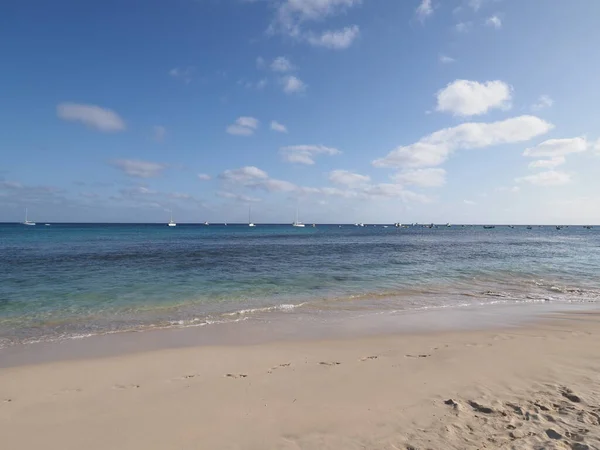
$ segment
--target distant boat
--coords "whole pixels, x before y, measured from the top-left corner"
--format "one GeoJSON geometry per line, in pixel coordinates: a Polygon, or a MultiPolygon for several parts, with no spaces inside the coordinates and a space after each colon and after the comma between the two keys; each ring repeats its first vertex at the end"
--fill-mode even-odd
{"type": "Polygon", "coordinates": [[[492,225],[484,225],[483,228],[486,229],[493,229],[496,227],[492,225]]]}
{"type": "Polygon", "coordinates": [[[451,225],[452,224],[448,223],[447,222],[446,227],[451,227],[451,225]]]}
{"type": "Polygon", "coordinates": [[[558,226],[557,224],[556,229],[556,230],[560,230],[564,227],[561,226],[558,226]]]}
{"type": "Polygon", "coordinates": [[[168,224],[169,227],[173,227],[177,226],[176,222],[173,221],[172,209],[171,211],[170,209],[170,220],[168,224]]]}
{"type": "Polygon", "coordinates": [[[312,226],[314,228],[316,228],[316,224],[313,223],[312,226]]]}
{"type": "Polygon", "coordinates": [[[529,230],[530,230],[534,227],[530,226],[525,227],[529,230]]]}
{"type": "Polygon", "coordinates": [[[251,221],[251,206],[249,206],[249,214],[248,225],[249,227],[253,227],[257,226],[251,221]]]}
{"type": "Polygon", "coordinates": [[[513,229],[516,228],[512,225],[508,225],[509,228],[513,229]]]}
{"type": "Polygon", "coordinates": [[[298,208],[296,208],[296,219],[293,223],[292,226],[294,227],[298,227],[302,228],[305,227],[305,224],[304,224],[298,220],[298,208]]]}
{"type": "Polygon", "coordinates": [[[361,227],[365,227],[365,224],[363,223],[359,223],[358,226],[361,227]]]}
{"type": "Polygon", "coordinates": [[[36,224],[37,223],[28,220],[28,211],[26,207],[25,212],[25,221],[23,223],[24,225],[29,226],[35,226],[36,224]]]}
{"type": "Polygon", "coordinates": [[[209,226],[209,223],[208,222],[204,222],[205,227],[206,226],[209,226]]]}

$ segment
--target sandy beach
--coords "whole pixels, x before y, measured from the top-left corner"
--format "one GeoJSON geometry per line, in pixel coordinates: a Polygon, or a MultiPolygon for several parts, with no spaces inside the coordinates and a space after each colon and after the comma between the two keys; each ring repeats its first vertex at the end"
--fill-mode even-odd
{"type": "Polygon", "coordinates": [[[213,346],[159,350],[100,358],[53,362],[0,369],[0,433],[3,449],[259,449],[446,449],[485,448],[528,449],[600,449],[600,312],[554,314],[533,324],[507,329],[388,335],[320,341],[283,342],[241,346],[213,346]]]}

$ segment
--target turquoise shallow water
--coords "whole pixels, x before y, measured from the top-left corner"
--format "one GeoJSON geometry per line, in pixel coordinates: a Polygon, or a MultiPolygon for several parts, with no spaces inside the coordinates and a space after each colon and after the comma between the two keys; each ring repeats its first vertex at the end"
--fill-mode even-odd
{"type": "Polygon", "coordinates": [[[273,313],[334,316],[338,312],[348,315],[365,313],[454,308],[476,305],[588,302],[600,301],[600,228],[569,227],[557,231],[555,227],[513,228],[452,227],[424,228],[325,226],[300,229],[285,225],[265,225],[252,228],[241,225],[180,225],[171,229],[165,225],[63,224],[29,227],[17,224],[0,224],[0,346],[158,327],[199,326],[251,319],[273,313]]]}

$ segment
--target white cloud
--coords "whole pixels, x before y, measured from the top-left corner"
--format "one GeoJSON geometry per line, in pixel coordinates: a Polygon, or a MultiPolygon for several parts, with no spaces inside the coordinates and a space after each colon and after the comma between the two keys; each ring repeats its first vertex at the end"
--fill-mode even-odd
{"type": "Polygon", "coordinates": [[[452,63],[456,61],[455,59],[446,55],[440,55],[439,58],[439,62],[446,64],[452,63]]]}
{"type": "Polygon", "coordinates": [[[551,170],[549,171],[541,172],[537,174],[523,177],[515,179],[516,182],[521,183],[529,183],[533,185],[542,186],[546,187],[549,186],[558,186],[568,184],[571,180],[570,174],[563,172],[551,170]]]}
{"type": "Polygon", "coordinates": [[[283,180],[268,178],[269,179],[262,180],[249,184],[249,187],[264,190],[268,192],[290,192],[295,191],[299,188],[297,186],[290,182],[283,180]]]}
{"type": "Polygon", "coordinates": [[[347,186],[352,187],[363,185],[370,181],[370,177],[368,176],[355,173],[345,170],[332,170],[329,175],[329,180],[335,184],[347,186]]]}
{"type": "Polygon", "coordinates": [[[472,22],[460,22],[455,25],[455,30],[460,33],[467,33],[472,27],[472,22]]]}
{"type": "Polygon", "coordinates": [[[515,186],[509,187],[502,186],[497,188],[496,187],[495,191],[500,192],[504,192],[517,193],[520,191],[520,187],[519,186],[515,186]]]}
{"type": "Polygon", "coordinates": [[[363,0],[281,0],[277,8],[275,19],[271,25],[270,31],[277,31],[295,37],[302,35],[301,24],[312,21],[321,21],[327,17],[341,13],[354,6],[361,4],[363,0]]]}
{"type": "Polygon", "coordinates": [[[486,19],[485,24],[496,29],[501,29],[502,25],[502,20],[496,15],[494,15],[486,19]]]}
{"type": "Polygon", "coordinates": [[[234,124],[230,125],[226,128],[226,132],[233,135],[248,136],[253,134],[258,127],[259,122],[255,117],[242,116],[237,119],[234,124]]]}
{"type": "Polygon", "coordinates": [[[543,142],[534,147],[527,148],[522,155],[532,157],[547,157],[552,158],[554,157],[565,156],[569,154],[582,152],[587,150],[589,146],[587,140],[582,137],[575,137],[577,138],[557,139],[550,139],[543,142]]]}
{"type": "Polygon", "coordinates": [[[110,162],[110,164],[119,169],[129,176],[143,178],[151,178],[160,176],[165,168],[167,168],[167,164],[138,160],[134,160],[118,159],[110,162]]]}
{"type": "Polygon", "coordinates": [[[437,103],[436,110],[442,112],[449,112],[456,116],[466,116],[481,115],[494,108],[506,109],[510,108],[510,104],[512,93],[512,88],[507,84],[499,80],[482,83],[466,80],[456,80],[437,92],[437,103]]]}
{"type": "Polygon", "coordinates": [[[286,126],[274,120],[272,120],[270,126],[271,130],[283,133],[287,133],[287,131],[288,131],[286,126]]]}
{"type": "Polygon", "coordinates": [[[154,139],[159,142],[163,141],[166,135],[166,128],[163,126],[158,125],[153,127],[154,131],[154,139]]]}
{"type": "Polygon", "coordinates": [[[288,76],[282,79],[283,89],[285,93],[290,94],[302,92],[306,89],[306,84],[301,80],[295,76],[288,76]]]}
{"type": "Polygon", "coordinates": [[[536,168],[551,169],[555,168],[565,163],[566,159],[564,156],[556,156],[549,159],[543,160],[538,160],[534,161],[529,164],[529,168],[536,169],[536,168]]]}
{"type": "Polygon", "coordinates": [[[471,200],[465,200],[467,199],[463,200],[463,203],[467,205],[474,206],[472,205],[477,205],[477,203],[476,202],[471,200]]]}
{"type": "Polygon", "coordinates": [[[102,108],[95,105],[68,103],[62,103],[57,106],[57,116],[64,120],[79,122],[91,128],[104,132],[115,132],[122,131],[126,129],[125,123],[117,113],[109,109],[102,108]]]}
{"type": "Polygon", "coordinates": [[[407,185],[414,185],[424,187],[438,187],[444,185],[446,181],[446,170],[439,168],[427,168],[423,169],[409,170],[395,174],[392,178],[397,183],[407,185]]]}
{"type": "Polygon", "coordinates": [[[187,84],[191,82],[192,78],[193,68],[187,67],[189,68],[174,68],[169,71],[169,74],[172,78],[181,80],[187,84]]]}
{"type": "Polygon", "coordinates": [[[417,8],[416,10],[416,14],[418,18],[422,21],[433,14],[432,1],[430,0],[421,0],[421,2],[417,8]]]}
{"type": "Polygon", "coordinates": [[[548,95],[544,95],[546,94],[540,96],[536,103],[531,106],[532,110],[537,111],[547,108],[551,107],[554,103],[553,99],[548,95]]]}
{"type": "Polygon", "coordinates": [[[287,181],[270,178],[266,172],[254,166],[248,166],[237,169],[227,170],[220,174],[219,178],[228,183],[236,184],[255,189],[260,189],[269,192],[290,192],[298,189],[296,185],[287,181]]]}
{"type": "Polygon", "coordinates": [[[396,197],[401,199],[404,201],[415,201],[423,203],[427,203],[431,201],[429,197],[424,195],[415,193],[411,191],[405,190],[403,186],[398,184],[384,183],[372,185],[362,190],[362,194],[368,197],[389,197],[391,198],[396,197]]]}
{"type": "Polygon", "coordinates": [[[314,157],[320,154],[329,155],[336,155],[342,153],[338,149],[321,145],[297,145],[282,147],[280,151],[283,157],[287,162],[311,165],[315,164],[314,157]]]}
{"type": "Polygon", "coordinates": [[[261,199],[241,194],[233,193],[225,191],[217,191],[216,194],[217,196],[222,198],[231,199],[242,202],[247,203],[256,203],[261,201],[261,199]]]}
{"type": "Polygon", "coordinates": [[[289,72],[295,70],[295,68],[291,62],[286,58],[281,56],[274,59],[270,66],[271,70],[276,72],[283,73],[289,72]]]}
{"type": "Polygon", "coordinates": [[[339,30],[332,30],[326,31],[319,35],[311,34],[307,35],[307,40],[312,46],[322,47],[339,50],[348,48],[360,34],[359,26],[355,25],[352,25],[339,30]]]}
{"type": "Polygon", "coordinates": [[[211,180],[212,177],[210,175],[202,173],[201,173],[197,175],[197,178],[202,181],[207,181],[211,180]]]}
{"type": "Polygon", "coordinates": [[[468,0],[468,4],[474,11],[478,11],[481,7],[483,3],[483,0],[468,0]]]}
{"type": "Polygon", "coordinates": [[[453,127],[440,130],[422,138],[418,142],[405,146],[401,146],[390,152],[386,157],[373,161],[374,167],[411,168],[435,166],[442,164],[449,156],[453,152],[460,149],[470,149],[483,148],[494,145],[522,142],[543,134],[552,129],[553,125],[537,117],[527,115],[490,123],[466,123],[453,127]]]}
{"type": "Polygon", "coordinates": [[[268,179],[268,174],[264,171],[254,166],[248,166],[237,169],[227,170],[218,176],[225,181],[239,183],[246,183],[251,182],[257,180],[261,180],[268,179]]]}

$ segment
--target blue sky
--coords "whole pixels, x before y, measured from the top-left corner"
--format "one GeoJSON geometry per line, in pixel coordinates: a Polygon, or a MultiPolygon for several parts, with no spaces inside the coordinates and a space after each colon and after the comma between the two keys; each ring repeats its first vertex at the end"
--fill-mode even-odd
{"type": "Polygon", "coordinates": [[[600,3],[594,0],[530,2],[507,0],[145,0],[88,2],[32,0],[28,2],[6,1],[0,5],[0,122],[0,221],[20,221],[26,206],[33,221],[167,221],[171,208],[178,222],[246,221],[250,203],[255,222],[292,222],[297,204],[305,222],[600,223],[600,140],[600,91],[597,87],[600,3]]]}

